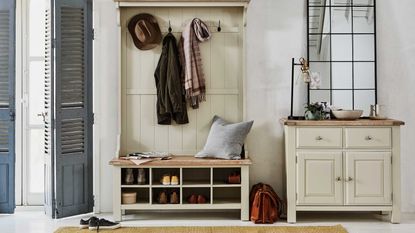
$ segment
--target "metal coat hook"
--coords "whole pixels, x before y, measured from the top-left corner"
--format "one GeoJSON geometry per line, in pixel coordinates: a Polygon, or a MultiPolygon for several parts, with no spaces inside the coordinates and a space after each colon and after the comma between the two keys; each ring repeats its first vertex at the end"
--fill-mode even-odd
{"type": "Polygon", "coordinates": [[[222,28],[221,27],[221,22],[219,19],[219,22],[217,30],[219,32],[221,32],[222,28]]]}
{"type": "Polygon", "coordinates": [[[169,27],[168,30],[170,34],[172,32],[171,23],[169,19],[169,27]]]}

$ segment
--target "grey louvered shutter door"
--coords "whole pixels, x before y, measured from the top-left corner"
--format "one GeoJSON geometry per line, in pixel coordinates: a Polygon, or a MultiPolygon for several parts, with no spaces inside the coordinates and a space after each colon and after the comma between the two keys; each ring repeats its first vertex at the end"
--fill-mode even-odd
{"type": "Polygon", "coordinates": [[[54,30],[53,3],[51,0],[46,7],[45,18],[45,69],[44,92],[44,110],[43,114],[44,124],[44,192],[44,207],[46,215],[55,218],[55,209],[54,194],[55,196],[54,187],[55,182],[54,171],[54,108],[54,59],[53,46],[54,30]]]}
{"type": "Polygon", "coordinates": [[[14,147],[15,135],[14,117],[15,109],[15,39],[15,0],[1,0],[0,3],[0,213],[13,213],[15,208],[14,168],[15,164],[15,151],[14,147]]]}
{"type": "Polygon", "coordinates": [[[92,126],[93,122],[92,103],[92,0],[55,0],[54,12],[55,46],[55,72],[54,85],[55,129],[54,144],[55,158],[55,187],[56,209],[55,217],[58,218],[92,212],[93,204],[92,165],[92,126]]]}

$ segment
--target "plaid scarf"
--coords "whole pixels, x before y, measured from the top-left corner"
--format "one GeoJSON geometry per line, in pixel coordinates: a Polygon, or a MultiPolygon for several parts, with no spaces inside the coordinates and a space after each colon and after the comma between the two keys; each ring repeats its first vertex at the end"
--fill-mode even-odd
{"type": "Polygon", "coordinates": [[[206,90],[205,81],[202,64],[202,60],[199,45],[199,43],[209,40],[211,37],[208,27],[204,22],[197,18],[194,18],[189,24],[188,23],[184,29],[180,40],[179,49],[180,58],[182,66],[182,81],[183,79],[186,95],[186,97],[190,103],[191,107],[195,109],[199,107],[199,102],[206,101],[206,90]]]}

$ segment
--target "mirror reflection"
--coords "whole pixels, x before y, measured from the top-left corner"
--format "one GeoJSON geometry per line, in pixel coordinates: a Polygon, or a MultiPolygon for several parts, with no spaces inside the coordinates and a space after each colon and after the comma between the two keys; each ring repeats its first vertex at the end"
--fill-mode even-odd
{"type": "Polygon", "coordinates": [[[321,79],[321,84],[318,90],[309,89],[309,102],[327,102],[336,107],[346,109],[360,109],[364,110],[364,115],[369,115],[369,111],[370,105],[376,103],[376,52],[375,42],[376,38],[375,31],[375,0],[308,0],[308,58],[310,62],[310,70],[318,73],[321,79]]]}

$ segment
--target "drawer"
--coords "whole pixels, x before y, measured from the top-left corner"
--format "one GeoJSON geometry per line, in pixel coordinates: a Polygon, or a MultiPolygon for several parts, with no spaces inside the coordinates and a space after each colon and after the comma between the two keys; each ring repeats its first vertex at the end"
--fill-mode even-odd
{"type": "Polygon", "coordinates": [[[296,139],[297,143],[296,144],[297,148],[342,148],[342,128],[324,128],[308,127],[306,128],[297,128],[296,134],[297,138],[296,139]]]}
{"type": "Polygon", "coordinates": [[[345,148],[363,148],[368,149],[375,148],[390,148],[392,143],[391,132],[391,128],[345,128],[345,148]]]}

